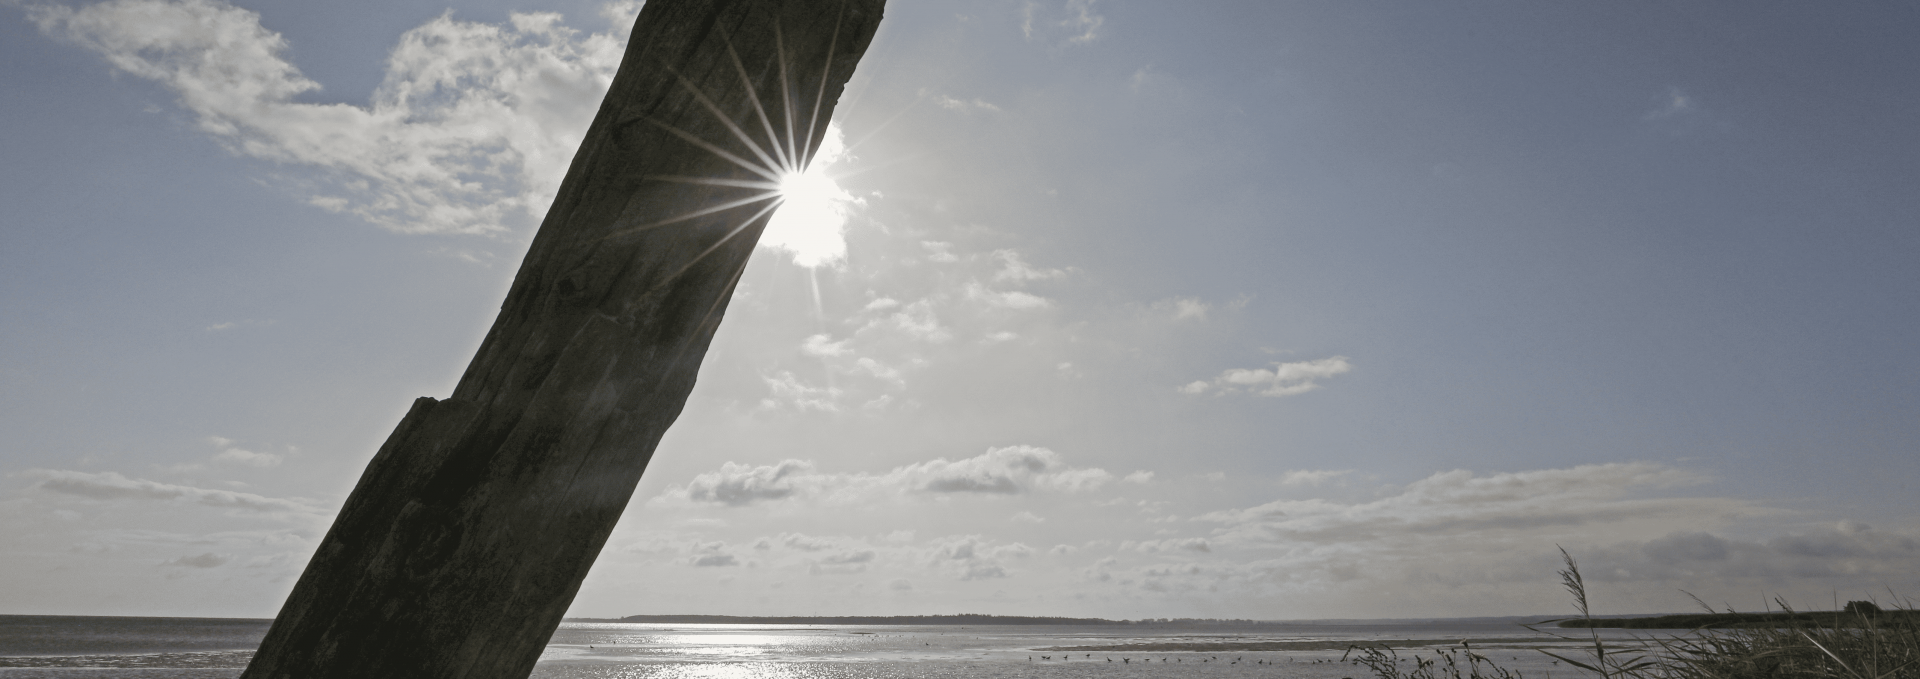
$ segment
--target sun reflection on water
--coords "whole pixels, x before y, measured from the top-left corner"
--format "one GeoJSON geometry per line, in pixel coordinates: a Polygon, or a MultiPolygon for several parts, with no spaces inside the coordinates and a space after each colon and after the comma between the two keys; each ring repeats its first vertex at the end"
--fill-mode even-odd
{"type": "Polygon", "coordinates": [[[762,663],[715,663],[703,664],[639,667],[614,676],[624,679],[810,679],[816,676],[803,666],[762,663]]]}

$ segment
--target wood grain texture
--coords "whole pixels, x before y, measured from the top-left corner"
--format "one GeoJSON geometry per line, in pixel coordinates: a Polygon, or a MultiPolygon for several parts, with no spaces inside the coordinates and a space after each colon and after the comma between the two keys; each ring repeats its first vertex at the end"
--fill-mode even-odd
{"type": "Polygon", "coordinates": [[[244,676],[250,679],[326,677],[527,677],[623,511],[662,435],[680,413],[726,305],[766,222],[771,198],[713,210],[761,194],[760,189],[687,180],[765,181],[715,150],[755,162],[759,155],[722,119],[730,120],[771,155],[759,111],[765,111],[784,146],[787,101],[795,115],[795,148],[818,148],[838,97],[877,28],[885,0],[649,0],[640,14],[621,66],[481,348],[449,399],[420,398],[376,454],[301,577],[244,676]]]}

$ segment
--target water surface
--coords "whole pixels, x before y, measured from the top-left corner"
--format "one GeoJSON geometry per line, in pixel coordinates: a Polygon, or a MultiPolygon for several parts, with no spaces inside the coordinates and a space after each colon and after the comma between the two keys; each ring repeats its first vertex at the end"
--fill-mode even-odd
{"type": "MultiPolygon", "coordinates": [[[[1365,669],[1339,661],[1347,646],[1384,643],[1406,658],[1433,656],[1433,648],[1471,639],[1474,649],[1529,677],[1572,677],[1580,675],[1540,654],[1538,648],[1571,645],[1509,622],[1432,621],[1340,624],[1023,626],[692,625],[566,622],[553,635],[532,676],[539,679],[780,679],[1006,678],[1073,679],[1085,677],[1188,677],[1214,679],[1264,677],[1337,678],[1370,676],[1365,669]]],[[[238,676],[267,629],[268,620],[46,616],[0,616],[0,679],[231,679],[238,676]]],[[[1609,637],[1624,638],[1624,632],[1601,631],[1609,637]]]]}

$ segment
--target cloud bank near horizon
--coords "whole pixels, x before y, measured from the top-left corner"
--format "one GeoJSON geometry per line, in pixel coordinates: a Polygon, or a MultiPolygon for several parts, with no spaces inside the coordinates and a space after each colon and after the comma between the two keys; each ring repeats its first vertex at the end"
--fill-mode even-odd
{"type": "Polygon", "coordinates": [[[675,486],[649,501],[654,504],[701,503],[738,507],[764,502],[787,500],[850,504],[888,498],[961,493],[996,495],[1017,495],[1033,492],[1078,492],[1097,489],[1115,480],[1114,475],[1100,468],[1077,468],[1067,465],[1058,454],[1045,448],[1019,445],[991,449],[975,457],[953,460],[939,458],[898,467],[881,474],[820,472],[812,461],[788,459],[772,465],[751,466],[726,461],[718,471],[703,473],[682,486],[675,486]]]}

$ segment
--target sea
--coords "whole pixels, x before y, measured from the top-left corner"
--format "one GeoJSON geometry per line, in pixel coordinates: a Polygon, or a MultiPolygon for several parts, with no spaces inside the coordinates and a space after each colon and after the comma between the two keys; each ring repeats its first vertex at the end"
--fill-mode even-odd
{"type": "MultiPolygon", "coordinates": [[[[933,626],[650,624],[568,621],[555,632],[531,676],[537,679],[816,679],[1081,678],[1192,677],[1197,679],[1292,678],[1359,679],[1378,675],[1352,661],[1351,646],[1387,648],[1408,672],[1441,649],[1459,650],[1463,642],[1504,669],[1523,677],[1582,677],[1587,675],[1545,654],[1543,650],[1577,658],[1588,630],[1529,629],[1518,619],[1459,619],[1455,620],[1335,621],[1245,624],[997,625],[933,626]]],[[[0,679],[231,679],[240,675],[271,621],[251,619],[0,615],[0,679]]],[[[1601,630],[1614,643],[1632,640],[1625,632],[1601,630]]]]}

